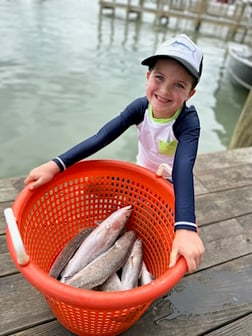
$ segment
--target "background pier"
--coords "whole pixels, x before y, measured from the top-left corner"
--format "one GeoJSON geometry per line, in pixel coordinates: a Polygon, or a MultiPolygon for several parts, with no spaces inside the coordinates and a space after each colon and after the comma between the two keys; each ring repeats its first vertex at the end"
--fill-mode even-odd
{"type": "Polygon", "coordinates": [[[237,33],[242,34],[244,39],[247,34],[251,34],[252,26],[252,4],[249,0],[245,1],[205,0],[157,0],[153,1],[143,0],[100,0],[100,13],[111,12],[114,16],[118,10],[124,10],[126,19],[133,19],[142,20],[145,14],[153,14],[155,24],[164,25],[168,25],[171,18],[174,18],[178,20],[185,19],[192,22],[196,31],[201,30],[202,23],[210,25],[228,27],[229,29],[229,37],[233,37],[237,33]]]}

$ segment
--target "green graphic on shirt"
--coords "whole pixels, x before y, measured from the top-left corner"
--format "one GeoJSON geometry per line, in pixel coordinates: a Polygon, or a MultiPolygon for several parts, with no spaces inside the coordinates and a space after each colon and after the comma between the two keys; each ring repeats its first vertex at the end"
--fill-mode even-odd
{"type": "Polygon", "coordinates": [[[175,153],[177,145],[177,141],[172,141],[168,142],[168,143],[161,140],[159,140],[159,150],[160,154],[171,156],[173,156],[175,153]]]}

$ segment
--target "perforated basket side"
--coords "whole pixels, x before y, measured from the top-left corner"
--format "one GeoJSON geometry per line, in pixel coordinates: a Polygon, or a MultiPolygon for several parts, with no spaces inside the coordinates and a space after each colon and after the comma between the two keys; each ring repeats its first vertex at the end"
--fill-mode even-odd
{"type": "Polygon", "coordinates": [[[176,284],[186,271],[186,264],[180,260],[173,269],[168,269],[170,253],[174,236],[173,226],[174,218],[174,199],[172,186],[166,181],[145,169],[132,164],[119,161],[91,160],[78,163],[63,173],[56,176],[53,181],[33,192],[29,192],[26,188],[18,197],[13,206],[13,210],[17,219],[18,225],[26,250],[32,261],[24,267],[17,264],[11,241],[7,231],[8,246],[14,261],[21,272],[45,297],[54,314],[63,325],[70,330],[80,335],[111,335],[121,332],[131,326],[143,313],[152,301],[165,293],[176,284]],[[116,209],[129,204],[133,205],[133,212],[127,224],[127,229],[133,229],[142,240],[144,252],[144,259],[149,269],[157,279],[150,284],[127,291],[109,293],[83,290],[65,285],[49,276],[48,272],[53,262],[66,243],[84,227],[96,225],[97,221],[103,220],[116,209]]]}

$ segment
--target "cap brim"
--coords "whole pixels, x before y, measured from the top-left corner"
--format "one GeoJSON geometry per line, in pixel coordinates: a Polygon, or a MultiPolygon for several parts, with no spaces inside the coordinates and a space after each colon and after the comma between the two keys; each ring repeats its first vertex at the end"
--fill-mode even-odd
{"type": "Polygon", "coordinates": [[[196,70],[192,67],[189,63],[185,62],[185,60],[178,57],[173,56],[161,55],[155,55],[150,57],[149,57],[145,59],[141,62],[142,65],[151,66],[159,59],[161,58],[174,59],[183,65],[196,79],[199,79],[200,77],[196,70]]]}

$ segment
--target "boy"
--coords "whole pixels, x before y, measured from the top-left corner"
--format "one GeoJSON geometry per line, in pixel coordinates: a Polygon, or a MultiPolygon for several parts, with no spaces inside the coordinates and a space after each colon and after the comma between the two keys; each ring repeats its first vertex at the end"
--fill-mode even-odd
{"type": "Polygon", "coordinates": [[[32,170],[25,180],[25,184],[32,182],[29,186],[31,190],[51,180],[56,173],[64,170],[71,165],[93,154],[113,141],[132,125],[136,125],[138,132],[138,146],[137,163],[155,172],[161,163],[168,163],[172,168],[172,180],[174,185],[175,201],[175,235],[170,260],[170,267],[174,266],[179,256],[183,255],[187,263],[189,272],[194,272],[201,262],[204,251],[204,246],[197,232],[197,227],[195,217],[194,190],[193,181],[193,168],[197,152],[200,129],[198,116],[194,106],[187,107],[186,102],[195,92],[195,88],[201,76],[203,55],[200,49],[185,34],[181,34],[165,42],[159,47],[154,55],[143,60],[142,64],[148,66],[147,76],[146,97],[138,98],[128,105],[124,111],[101,128],[97,134],[85,140],[58,157],[32,170]]]}

